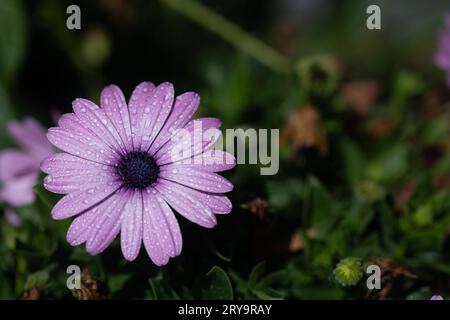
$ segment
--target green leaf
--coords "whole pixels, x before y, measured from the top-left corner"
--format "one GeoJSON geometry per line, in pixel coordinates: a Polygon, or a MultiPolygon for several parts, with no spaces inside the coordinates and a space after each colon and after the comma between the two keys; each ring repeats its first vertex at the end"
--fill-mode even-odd
{"type": "Polygon", "coordinates": [[[289,208],[296,201],[298,202],[302,195],[303,187],[303,182],[299,179],[287,179],[283,181],[268,181],[266,186],[270,208],[276,211],[279,210],[284,210],[289,208]]]}
{"type": "Polygon", "coordinates": [[[371,179],[377,182],[384,183],[389,183],[394,181],[403,174],[407,167],[407,150],[404,145],[397,145],[393,147],[388,149],[379,156],[372,161],[370,163],[367,169],[367,176],[371,179]]]}
{"type": "Polygon", "coordinates": [[[233,299],[233,291],[231,283],[227,274],[223,269],[215,265],[207,274],[196,279],[194,286],[194,293],[197,299],[213,300],[215,299],[220,300],[229,300],[233,299]]]}
{"type": "Polygon", "coordinates": [[[414,221],[417,226],[422,227],[426,226],[432,223],[433,221],[433,209],[431,203],[426,203],[417,208],[417,210],[413,213],[413,217],[412,217],[414,221]]]}
{"type": "Polygon", "coordinates": [[[347,180],[350,184],[354,184],[360,180],[363,176],[364,164],[364,159],[362,154],[357,145],[352,141],[348,139],[343,139],[340,145],[340,152],[347,180]]]}
{"type": "Polygon", "coordinates": [[[320,235],[326,235],[330,230],[336,221],[336,217],[337,216],[333,215],[332,204],[333,202],[328,192],[317,178],[311,175],[308,179],[311,191],[311,212],[312,210],[311,226],[319,228],[320,235]]]}
{"type": "Polygon", "coordinates": [[[172,289],[169,283],[163,273],[161,273],[156,276],[148,279],[150,287],[150,291],[147,295],[148,299],[157,300],[169,300],[167,299],[179,300],[180,298],[178,294],[172,289]]]}
{"type": "Polygon", "coordinates": [[[2,300],[7,299],[13,299],[14,297],[13,292],[9,284],[9,282],[8,277],[7,277],[0,272],[0,298],[1,296],[2,300]]]}
{"type": "Polygon", "coordinates": [[[408,71],[401,71],[398,75],[395,81],[394,86],[394,93],[391,99],[389,108],[389,112],[390,116],[395,122],[399,122],[406,113],[406,109],[408,105],[408,99],[422,92],[425,88],[424,81],[417,75],[408,71]]]}
{"type": "Polygon", "coordinates": [[[301,288],[295,288],[293,291],[294,295],[299,299],[311,299],[330,300],[341,299],[343,296],[343,292],[341,288],[327,284],[325,285],[305,286],[301,288]]]}
{"type": "Polygon", "coordinates": [[[406,298],[406,300],[429,300],[433,293],[430,289],[429,287],[421,287],[421,288],[409,294],[406,298]]]}
{"type": "Polygon", "coordinates": [[[249,276],[248,285],[248,287],[250,290],[256,287],[259,280],[263,275],[265,271],[265,261],[258,263],[252,270],[249,276]]]}
{"type": "Polygon", "coordinates": [[[127,282],[132,276],[132,274],[113,274],[108,277],[108,287],[111,293],[113,293],[117,292],[122,289],[127,282]]]}
{"type": "Polygon", "coordinates": [[[41,288],[44,288],[47,283],[49,279],[49,275],[48,271],[44,270],[41,270],[30,275],[27,279],[25,283],[25,288],[23,289],[27,290],[34,286],[41,288]]]}

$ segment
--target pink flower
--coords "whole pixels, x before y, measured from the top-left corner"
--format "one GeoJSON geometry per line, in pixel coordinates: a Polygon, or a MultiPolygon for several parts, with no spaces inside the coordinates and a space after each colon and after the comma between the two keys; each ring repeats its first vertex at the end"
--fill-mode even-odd
{"type": "Polygon", "coordinates": [[[445,25],[443,29],[440,34],[440,40],[439,45],[434,57],[435,64],[444,71],[447,72],[447,83],[450,88],[450,14],[445,19],[445,25]]]}
{"type": "Polygon", "coordinates": [[[5,211],[5,217],[7,222],[12,225],[16,227],[20,227],[22,224],[22,220],[18,214],[9,208],[7,208],[3,211],[5,211]]]}
{"type": "Polygon", "coordinates": [[[0,200],[5,202],[12,206],[18,206],[30,204],[34,201],[35,195],[33,191],[33,187],[36,182],[41,161],[52,152],[52,146],[48,141],[45,134],[45,130],[38,122],[31,118],[26,118],[22,123],[14,121],[9,122],[7,126],[7,130],[12,139],[22,148],[20,149],[8,149],[0,152],[0,200]]]}
{"type": "Polygon", "coordinates": [[[444,300],[442,296],[438,295],[433,295],[430,300],[444,300]]]}
{"type": "Polygon", "coordinates": [[[136,258],[143,243],[150,258],[158,266],[166,264],[170,258],[180,254],[182,247],[182,239],[179,226],[172,209],[194,223],[210,229],[216,225],[216,214],[228,214],[233,206],[224,193],[232,190],[233,184],[214,172],[227,170],[235,166],[235,157],[221,151],[210,152],[213,142],[195,139],[173,140],[181,131],[185,132],[190,138],[194,138],[195,127],[201,124],[202,132],[220,127],[220,120],[209,118],[190,120],[199,105],[199,97],[196,93],[188,92],[174,98],[174,89],[171,83],[164,83],[155,87],[151,82],[143,82],[135,88],[128,105],[121,90],[115,85],[106,86],[101,94],[100,107],[85,99],[76,99],[73,103],[74,113],[64,114],[59,121],[58,126],[48,130],[47,137],[54,145],[65,152],[52,155],[42,163],[41,168],[48,175],[44,181],[44,186],[49,191],[66,195],[53,207],[52,214],[53,219],[64,219],[76,216],[68,231],[67,240],[72,245],[86,244],[86,251],[95,256],[105,250],[119,233],[123,256],[130,261],[136,258]],[[186,146],[190,155],[184,158],[174,156],[174,151],[186,146]],[[194,159],[206,160],[199,163],[185,162],[194,159]]]}

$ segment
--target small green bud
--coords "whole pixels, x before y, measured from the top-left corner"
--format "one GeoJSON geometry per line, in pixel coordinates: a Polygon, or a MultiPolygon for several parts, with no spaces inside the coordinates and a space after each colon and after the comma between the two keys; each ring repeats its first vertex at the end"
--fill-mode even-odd
{"type": "Polygon", "coordinates": [[[353,257],[349,257],[344,259],[343,259],[338,263],[333,272],[336,280],[338,282],[343,286],[353,286],[362,278],[363,274],[362,264],[361,260],[353,257]]]}

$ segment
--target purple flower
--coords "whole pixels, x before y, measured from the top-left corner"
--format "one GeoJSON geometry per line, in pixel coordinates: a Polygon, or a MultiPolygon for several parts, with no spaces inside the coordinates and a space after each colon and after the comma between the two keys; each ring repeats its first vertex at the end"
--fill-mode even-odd
{"type": "Polygon", "coordinates": [[[199,104],[200,97],[195,92],[187,92],[175,98],[173,85],[167,82],[155,87],[151,82],[143,82],[136,87],[127,106],[123,93],[116,85],[110,85],[101,92],[100,107],[85,99],[76,99],[73,103],[74,113],[64,114],[58,122],[58,127],[50,128],[47,135],[51,143],[65,152],[52,155],[42,163],[41,169],[48,174],[44,181],[44,187],[49,191],[66,195],[53,207],[52,214],[53,219],[63,219],[76,216],[67,232],[67,240],[72,245],[86,244],[86,251],[93,255],[98,254],[107,248],[116,236],[121,233],[120,240],[123,256],[131,262],[138,256],[142,241],[151,260],[158,266],[166,264],[170,258],[181,254],[182,240],[180,229],[172,208],[189,220],[203,227],[212,228],[217,224],[215,214],[228,214],[233,206],[223,193],[231,191],[234,185],[216,173],[235,167],[235,158],[228,153],[217,150],[210,151],[215,139],[199,140],[195,128],[201,126],[202,133],[220,127],[220,121],[212,118],[191,119],[199,104]],[[184,157],[173,150],[183,150],[184,157]]]}
{"type": "Polygon", "coordinates": [[[442,296],[438,295],[433,295],[430,300],[444,300],[442,296]]]}
{"type": "Polygon", "coordinates": [[[12,206],[17,206],[29,204],[33,202],[35,198],[33,187],[36,182],[41,161],[47,157],[52,151],[52,147],[46,137],[45,130],[38,122],[31,118],[26,118],[22,123],[14,121],[9,122],[7,126],[7,131],[11,137],[21,148],[20,150],[16,149],[7,149],[0,152],[0,202],[3,201],[12,206]]]}
{"type": "Polygon", "coordinates": [[[5,217],[7,222],[12,225],[16,227],[20,227],[22,224],[22,220],[18,214],[9,208],[7,208],[3,211],[5,211],[5,217]]]}
{"type": "Polygon", "coordinates": [[[440,39],[438,49],[434,56],[434,60],[437,66],[447,73],[447,77],[446,80],[449,87],[450,87],[450,14],[445,19],[445,25],[443,29],[440,34],[440,39]]]}

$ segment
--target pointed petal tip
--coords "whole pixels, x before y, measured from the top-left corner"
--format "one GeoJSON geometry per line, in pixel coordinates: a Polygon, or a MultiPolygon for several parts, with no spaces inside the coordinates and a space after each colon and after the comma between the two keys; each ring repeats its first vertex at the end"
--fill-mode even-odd
{"type": "Polygon", "coordinates": [[[162,261],[157,261],[150,258],[153,263],[158,267],[162,267],[166,265],[167,265],[167,264],[169,260],[170,259],[165,259],[162,261]]]}
{"type": "Polygon", "coordinates": [[[55,207],[54,207],[51,212],[51,217],[55,220],[62,220],[66,219],[65,215],[60,212],[59,210],[55,210],[55,207]]]}
{"type": "Polygon", "coordinates": [[[66,236],[66,239],[67,243],[71,246],[76,246],[82,244],[78,242],[76,236],[75,236],[68,232],[66,236]]]}
{"type": "Polygon", "coordinates": [[[201,226],[208,229],[213,229],[217,224],[217,220],[214,213],[212,213],[208,220],[209,221],[205,221],[201,224],[198,224],[201,226]]]}
{"type": "Polygon", "coordinates": [[[40,162],[39,167],[40,170],[45,173],[48,173],[48,168],[50,164],[49,165],[50,160],[53,156],[54,154],[52,153],[50,154],[40,162]]]}
{"type": "Polygon", "coordinates": [[[102,90],[100,95],[101,97],[105,95],[105,94],[109,94],[112,90],[113,92],[115,91],[120,92],[118,93],[123,94],[121,89],[118,85],[114,84],[111,83],[111,84],[106,85],[102,90]]]}
{"type": "Polygon", "coordinates": [[[106,248],[102,250],[97,250],[97,248],[93,247],[95,248],[88,248],[88,245],[86,245],[86,252],[92,256],[95,256],[103,252],[106,248]]]}
{"type": "Polygon", "coordinates": [[[148,81],[144,81],[140,83],[135,87],[134,91],[135,90],[143,88],[142,89],[148,88],[146,89],[153,89],[155,86],[152,82],[148,81]]]}
{"type": "Polygon", "coordinates": [[[185,99],[189,100],[196,99],[200,99],[200,98],[199,94],[193,91],[189,91],[178,95],[177,98],[180,99],[185,99]]]}
{"type": "Polygon", "coordinates": [[[164,82],[163,82],[159,85],[157,86],[160,87],[169,89],[172,88],[173,90],[174,86],[171,82],[166,81],[164,82]]]}
{"type": "Polygon", "coordinates": [[[122,254],[125,260],[129,261],[130,262],[134,261],[137,257],[139,252],[136,254],[129,252],[124,252],[122,249],[122,254]]]}

